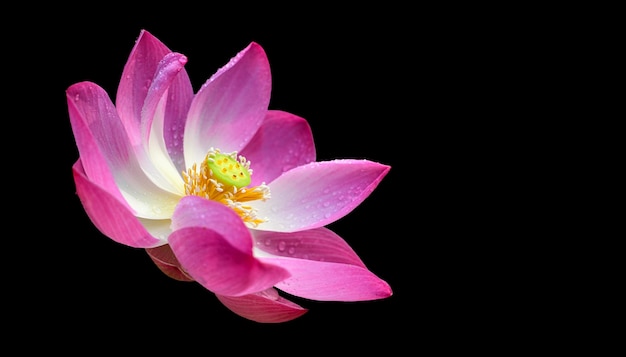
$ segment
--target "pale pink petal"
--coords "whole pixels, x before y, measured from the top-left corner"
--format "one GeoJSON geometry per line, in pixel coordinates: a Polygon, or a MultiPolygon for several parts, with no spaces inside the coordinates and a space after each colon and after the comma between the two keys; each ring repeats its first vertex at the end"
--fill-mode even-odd
{"type": "Polygon", "coordinates": [[[216,294],[217,298],[229,309],[238,315],[253,321],[263,323],[277,323],[286,322],[298,318],[308,311],[296,304],[279,296],[275,289],[271,288],[268,290],[254,294],[247,295],[239,297],[233,297],[216,294]]]}
{"type": "Polygon", "coordinates": [[[263,121],[269,104],[271,88],[271,76],[269,64],[264,50],[257,44],[253,42],[231,59],[229,63],[221,68],[203,85],[194,98],[188,116],[185,129],[184,153],[187,167],[202,161],[210,147],[218,148],[223,152],[239,151],[248,143],[263,121]]]}
{"type": "Polygon", "coordinates": [[[257,257],[266,262],[279,265],[290,271],[291,277],[276,284],[275,287],[293,295],[314,300],[351,301],[373,300],[389,297],[392,293],[388,284],[369,271],[349,245],[338,235],[327,228],[320,228],[298,232],[288,233],[257,231],[253,232],[256,241],[257,257]]]}
{"type": "Polygon", "coordinates": [[[134,146],[141,144],[141,113],[148,90],[155,75],[156,69],[159,63],[167,53],[171,52],[161,41],[145,30],[141,30],[140,34],[132,50],[124,68],[117,91],[116,102],[116,106],[123,124],[126,128],[130,139],[134,146]]]}
{"type": "Polygon", "coordinates": [[[315,161],[316,153],[311,128],[305,119],[283,111],[270,110],[258,131],[249,143],[240,153],[250,161],[253,172],[251,185],[255,186],[264,182],[269,183],[284,172],[296,167],[315,161]]]}
{"type": "Polygon", "coordinates": [[[261,224],[255,229],[282,232],[298,231],[325,226],[343,217],[351,211],[370,195],[390,169],[390,166],[366,160],[344,159],[312,163],[295,168],[283,174],[270,183],[271,198],[265,201],[253,201],[248,204],[258,210],[258,216],[269,220],[261,224]]]}
{"type": "Polygon", "coordinates": [[[172,219],[172,227],[173,231],[168,240],[170,247],[186,272],[207,289],[217,294],[232,296],[239,296],[261,291],[270,287],[289,276],[288,272],[276,266],[262,263],[253,256],[252,249],[252,236],[240,217],[231,209],[219,203],[194,196],[187,196],[182,199],[174,212],[172,219]]]}
{"type": "Polygon", "coordinates": [[[168,244],[157,247],[144,249],[151,259],[160,270],[169,277],[179,281],[194,281],[194,279],[185,272],[171,250],[168,244]]]}
{"type": "Polygon", "coordinates": [[[135,212],[139,216],[156,219],[169,218],[179,197],[161,189],[145,174],[141,167],[113,105],[105,91],[96,84],[89,82],[80,82],[69,87],[66,92],[70,121],[85,173],[90,180],[115,197],[120,203],[129,205],[135,212]],[[153,209],[159,206],[159,212],[153,209]]]}
{"type": "Polygon", "coordinates": [[[87,214],[95,226],[106,236],[117,242],[128,246],[142,248],[154,247],[163,244],[160,240],[150,235],[133,214],[119,199],[95,183],[88,179],[79,158],[72,168],[73,174],[75,182],[77,194],[87,214]]]}

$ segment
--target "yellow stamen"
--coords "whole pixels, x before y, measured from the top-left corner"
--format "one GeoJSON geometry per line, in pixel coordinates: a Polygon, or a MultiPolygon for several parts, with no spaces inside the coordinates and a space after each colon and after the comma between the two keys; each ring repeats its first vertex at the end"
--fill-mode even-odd
{"type": "Polygon", "coordinates": [[[252,173],[249,162],[242,156],[237,156],[236,152],[224,154],[218,149],[211,148],[199,167],[194,163],[183,175],[186,195],[193,195],[219,202],[233,209],[242,219],[246,223],[254,227],[267,220],[256,217],[256,213],[251,206],[241,203],[258,200],[267,200],[270,196],[269,187],[263,183],[258,186],[248,187],[252,173]]]}

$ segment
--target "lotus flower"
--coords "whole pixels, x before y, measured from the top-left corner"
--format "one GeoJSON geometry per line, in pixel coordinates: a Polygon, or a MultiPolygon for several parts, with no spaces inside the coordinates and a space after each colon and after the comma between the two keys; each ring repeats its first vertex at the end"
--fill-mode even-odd
{"type": "Polygon", "coordinates": [[[269,110],[271,83],[270,67],[264,50],[258,43],[252,42],[209,78],[195,94],[184,66],[188,58],[171,50],[149,32],[141,30],[123,70],[114,104],[103,88],[90,81],[73,84],[66,91],[69,116],[79,156],[72,168],[77,194],[89,218],[103,235],[126,246],[144,249],[159,269],[170,277],[182,281],[195,281],[213,293],[222,304],[243,318],[263,323],[278,323],[292,320],[309,311],[282,295],[318,301],[366,301],[389,297],[392,293],[389,285],[369,270],[345,240],[325,226],[348,214],[368,197],[390,170],[390,166],[362,159],[340,159],[317,162],[311,127],[302,117],[279,110],[269,110]]]}

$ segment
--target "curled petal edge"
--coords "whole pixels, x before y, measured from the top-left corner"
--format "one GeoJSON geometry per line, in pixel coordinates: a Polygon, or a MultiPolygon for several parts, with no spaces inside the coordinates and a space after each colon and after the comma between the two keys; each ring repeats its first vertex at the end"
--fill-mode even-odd
{"type": "Polygon", "coordinates": [[[153,262],[164,274],[173,279],[180,281],[190,282],[195,280],[186,273],[174,255],[174,254],[168,244],[153,248],[146,248],[145,251],[153,262]]]}

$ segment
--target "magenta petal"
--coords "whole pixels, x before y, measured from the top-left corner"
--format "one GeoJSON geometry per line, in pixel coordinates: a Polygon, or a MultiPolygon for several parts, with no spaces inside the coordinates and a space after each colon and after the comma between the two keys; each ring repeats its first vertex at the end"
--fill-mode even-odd
{"type": "Polygon", "coordinates": [[[260,126],[266,114],[270,99],[271,85],[271,75],[268,61],[264,50],[257,43],[252,43],[234,57],[230,62],[221,68],[203,85],[194,98],[189,111],[185,129],[185,138],[184,142],[185,160],[188,166],[201,161],[211,147],[217,148],[224,152],[240,151],[250,140],[260,126]]]}
{"type": "Polygon", "coordinates": [[[84,172],[80,158],[72,167],[73,174],[76,186],[77,194],[87,214],[96,227],[105,235],[114,240],[122,244],[133,247],[144,248],[152,247],[162,244],[161,241],[150,235],[139,221],[126,206],[114,196],[89,180],[84,172]]]}
{"type": "Polygon", "coordinates": [[[184,130],[188,111],[192,100],[194,96],[193,88],[184,67],[177,75],[175,79],[169,86],[164,116],[164,123],[161,131],[170,157],[179,172],[185,171],[184,155],[183,148],[184,130]]]}
{"type": "MultiPolygon", "coordinates": [[[[163,107],[159,107],[159,102],[163,100],[163,96],[167,93],[171,84],[187,62],[187,58],[184,55],[176,53],[168,53],[159,64],[157,74],[152,82],[149,90],[147,94],[142,112],[142,119],[141,128],[142,134],[141,141],[147,148],[152,128],[153,120],[158,109],[163,109],[163,107]]],[[[154,123],[159,129],[157,134],[163,136],[163,123],[164,115],[157,115],[158,122],[154,123]]]]}
{"type": "Polygon", "coordinates": [[[253,321],[263,323],[279,323],[289,321],[298,318],[308,311],[296,304],[279,296],[275,289],[268,289],[268,290],[254,294],[247,295],[239,297],[230,297],[217,294],[217,298],[229,309],[238,315],[253,321]]]}
{"type": "Polygon", "coordinates": [[[147,93],[156,71],[158,65],[161,60],[167,53],[171,52],[162,42],[146,31],[142,30],[133,48],[124,68],[117,91],[116,101],[116,105],[119,115],[127,130],[129,136],[134,144],[139,144],[141,139],[140,125],[141,121],[141,113],[147,93]]]}
{"type": "Polygon", "coordinates": [[[162,155],[170,157],[176,168],[176,172],[185,171],[183,153],[183,134],[186,115],[193,96],[193,91],[188,79],[185,79],[183,69],[188,60],[184,55],[177,53],[168,53],[160,62],[154,79],[147,94],[142,115],[142,141],[146,150],[150,148],[159,147],[162,155]],[[158,143],[155,146],[151,141],[158,143]]]}
{"type": "Polygon", "coordinates": [[[153,219],[160,219],[169,218],[168,213],[164,209],[158,214],[153,207],[167,203],[172,207],[178,199],[177,195],[165,191],[148,178],[142,168],[129,141],[124,128],[106,92],[96,84],[89,82],[80,82],[69,87],[66,93],[72,128],[79,151],[82,167],[89,180],[116,197],[119,202],[125,202],[140,216],[153,219]],[[123,197],[120,191],[127,192],[127,196],[123,197]]]}
{"type": "Polygon", "coordinates": [[[117,197],[119,201],[125,202],[114,179],[112,168],[108,167],[110,162],[120,167],[113,171],[123,171],[122,167],[126,166],[127,162],[131,161],[134,155],[125,135],[124,129],[106,92],[93,82],[80,82],[69,87],[66,92],[67,101],[70,120],[76,144],[80,155],[82,168],[91,181],[102,187],[111,194],[117,197]]]}
{"type": "Polygon", "coordinates": [[[390,166],[366,160],[343,159],[330,161],[316,162],[297,167],[283,174],[270,183],[271,199],[264,202],[260,201],[250,202],[250,206],[258,210],[258,216],[269,220],[258,226],[258,230],[285,232],[305,230],[325,226],[343,217],[349,213],[370,195],[389,171],[390,166]]]}
{"type": "Polygon", "coordinates": [[[169,107],[168,99],[175,95],[169,91],[172,84],[182,70],[187,61],[186,57],[177,53],[168,53],[159,64],[156,75],[148,92],[142,113],[141,128],[141,140],[143,144],[143,150],[138,150],[139,161],[142,168],[157,185],[171,192],[180,192],[180,173],[184,167],[182,156],[178,157],[178,168],[170,156],[171,149],[166,146],[165,135],[165,119],[166,107],[169,107]]]}
{"type": "Polygon", "coordinates": [[[252,236],[240,217],[231,209],[219,203],[194,196],[187,196],[182,199],[176,208],[172,220],[172,226],[173,230],[168,239],[170,247],[186,272],[207,289],[217,294],[232,296],[239,296],[261,291],[271,287],[278,282],[288,277],[289,273],[281,267],[263,263],[255,258],[252,253],[252,236]]]}
{"type": "Polygon", "coordinates": [[[251,185],[255,186],[264,182],[269,183],[284,172],[296,167],[315,161],[316,153],[311,128],[305,119],[283,111],[269,110],[263,123],[250,142],[240,153],[252,163],[253,172],[251,185]]]}

